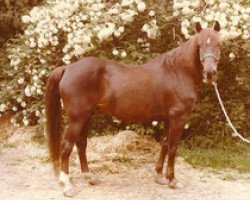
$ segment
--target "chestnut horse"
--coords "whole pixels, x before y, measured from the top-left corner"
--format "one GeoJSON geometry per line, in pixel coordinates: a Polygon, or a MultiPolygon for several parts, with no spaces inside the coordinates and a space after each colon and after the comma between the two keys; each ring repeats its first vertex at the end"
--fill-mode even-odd
{"type": "Polygon", "coordinates": [[[156,182],[160,184],[165,184],[174,189],[176,183],[174,169],[175,159],[178,143],[189,115],[192,111],[197,98],[198,91],[203,78],[208,82],[213,83],[220,56],[219,41],[219,34],[220,26],[217,21],[213,29],[202,29],[200,23],[196,22],[195,27],[197,33],[184,43],[171,51],[167,52],[145,64],[137,66],[118,63],[114,61],[92,57],[88,57],[72,64],[65,66],[59,67],[53,70],[47,82],[45,94],[45,98],[47,119],[47,130],[49,145],[50,155],[55,171],[60,174],[59,179],[64,185],[64,194],[67,196],[73,196],[72,186],[68,178],[69,168],[69,157],[75,143],[78,150],[82,172],[88,172],[88,168],[86,155],[87,137],[87,131],[91,116],[96,108],[100,108],[103,112],[116,117],[121,120],[133,122],[142,122],[156,120],[164,121],[165,125],[160,155],[156,165],[156,182]],[[61,99],[68,117],[69,124],[62,146],[61,143],[61,134],[62,130],[61,121],[61,99]],[[163,165],[168,151],[168,164],[166,170],[166,177],[163,176],[163,165]]]}

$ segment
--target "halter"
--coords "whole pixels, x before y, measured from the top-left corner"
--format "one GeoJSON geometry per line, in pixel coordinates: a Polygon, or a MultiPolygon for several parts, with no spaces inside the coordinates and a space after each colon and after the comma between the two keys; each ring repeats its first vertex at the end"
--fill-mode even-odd
{"type": "Polygon", "coordinates": [[[213,58],[217,61],[219,61],[219,58],[215,56],[215,55],[211,53],[208,53],[206,54],[202,57],[200,57],[200,60],[203,61],[207,58],[211,57],[212,58],[213,58]]]}

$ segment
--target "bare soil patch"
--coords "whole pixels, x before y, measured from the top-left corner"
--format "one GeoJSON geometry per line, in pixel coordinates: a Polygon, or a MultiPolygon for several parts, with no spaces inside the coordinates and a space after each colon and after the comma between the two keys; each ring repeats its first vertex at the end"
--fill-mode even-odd
{"type": "MultiPolygon", "coordinates": [[[[73,154],[71,160],[71,177],[77,193],[74,199],[117,200],[159,200],[163,199],[172,200],[182,199],[199,200],[250,200],[250,174],[240,174],[230,170],[220,171],[215,173],[208,169],[195,169],[189,165],[180,157],[177,159],[176,168],[177,179],[181,182],[182,188],[173,190],[165,186],[157,185],[154,181],[154,165],[159,152],[159,145],[151,138],[144,136],[138,136],[135,132],[126,131],[114,136],[107,136],[89,139],[88,152],[89,166],[91,171],[101,180],[101,184],[95,185],[90,185],[88,181],[80,172],[79,163],[76,151],[73,154]]],[[[1,199],[8,200],[31,200],[68,199],[62,195],[62,189],[53,175],[49,161],[46,145],[36,143],[32,139],[35,133],[35,129],[31,128],[13,128],[2,125],[0,132],[1,137],[0,156],[0,189],[1,199]]]]}

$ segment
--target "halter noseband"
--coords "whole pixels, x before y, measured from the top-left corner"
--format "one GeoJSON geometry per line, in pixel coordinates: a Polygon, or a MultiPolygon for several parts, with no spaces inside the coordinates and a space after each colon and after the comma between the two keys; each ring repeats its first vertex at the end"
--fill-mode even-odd
{"type": "Polygon", "coordinates": [[[200,60],[203,61],[207,58],[211,57],[212,58],[213,58],[217,61],[219,61],[219,58],[215,56],[215,55],[211,53],[208,53],[206,54],[202,57],[200,57],[200,60]]]}

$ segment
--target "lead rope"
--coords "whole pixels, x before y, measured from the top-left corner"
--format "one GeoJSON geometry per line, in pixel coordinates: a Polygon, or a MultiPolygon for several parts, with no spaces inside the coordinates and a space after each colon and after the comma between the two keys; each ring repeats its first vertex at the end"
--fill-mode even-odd
{"type": "Polygon", "coordinates": [[[245,138],[240,134],[238,132],[234,126],[233,125],[226,111],[223,103],[218,90],[217,85],[216,83],[213,83],[214,88],[218,99],[222,110],[226,118],[226,120],[232,129],[235,135],[236,135],[242,140],[247,143],[250,143],[250,140],[248,140],[245,138]]]}

